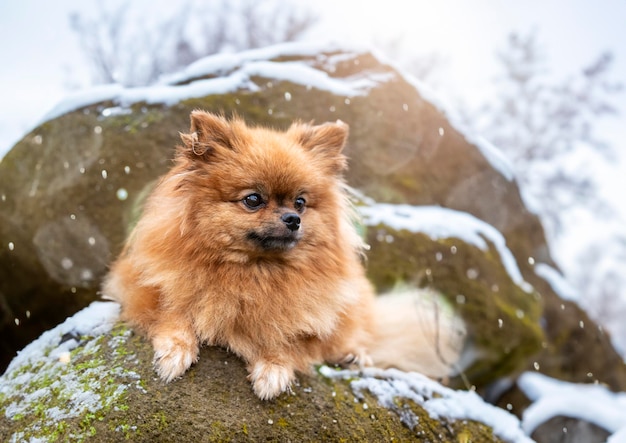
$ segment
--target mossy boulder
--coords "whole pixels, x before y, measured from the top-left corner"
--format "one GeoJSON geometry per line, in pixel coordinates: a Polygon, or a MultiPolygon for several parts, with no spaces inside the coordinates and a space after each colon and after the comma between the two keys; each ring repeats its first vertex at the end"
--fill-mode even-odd
{"type": "MultiPolygon", "coordinates": [[[[455,364],[457,376],[452,382],[458,386],[484,386],[500,378],[509,376],[527,368],[541,347],[544,340],[544,332],[540,325],[543,305],[541,296],[523,279],[514,259],[501,234],[492,227],[466,213],[435,207],[379,204],[360,208],[366,214],[367,240],[371,247],[367,263],[368,275],[380,292],[391,291],[400,286],[428,287],[442,295],[464,321],[468,335],[466,342],[465,357],[455,364]]],[[[424,311],[424,315],[432,315],[433,311],[424,311]]],[[[434,323],[436,319],[423,319],[434,323]]]]}
{"type": "Polygon", "coordinates": [[[117,304],[97,302],[48,332],[24,350],[0,379],[0,441],[132,441],[139,442],[172,441],[404,441],[416,440],[448,442],[469,441],[502,441],[490,426],[472,415],[479,415],[481,408],[509,421],[506,429],[497,429],[504,439],[522,435],[517,419],[481,401],[475,394],[452,391],[418,375],[383,372],[370,374],[348,373],[348,378],[330,368],[322,367],[321,371],[299,376],[292,393],[284,394],[272,401],[261,401],[252,392],[243,361],[220,348],[204,347],[199,360],[182,378],[165,385],[153,373],[151,345],[116,320],[117,304]],[[468,401],[467,411],[450,417],[445,417],[446,402],[453,402],[461,411],[464,402],[468,401]],[[393,388],[395,375],[407,387],[403,393],[393,388]],[[378,388],[387,383],[385,400],[381,400],[378,388]]]}
{"type": "MultiPolygon", "coordinates": [[[[574,381],[599,381],[626,391],[626,368],[607,338],[576,305],[561,300],[550,285],[534,273],[534,263],[553,264],[539,219],[525,207],[511,172],[492,147],[461,132],[426,90],[368,51],[329,47],[317,48],[295,44],[206,59],[154,88],[128,89],[117,87],[89,92],[61,104],[46,121],[24,137],[0,162],[0,345],[3,367],[18,349],[98,297],[97,292],[108,262],[118,253],[152,183],[169,168],[179,132],[188,129],[188,115],[195,108],[240,115],[250,123],[285,128],[295,119],[319,122],[340,119],[350,124],[351,134],[346,151],[350,159],[348,182],[367,196],[381,202],[442,206],[473,215],[501,232],[524,280],[535,289],[528,298],[510,283],[499,283],[502,272],[497,253],[464,249],[456,258],[449,255],[454,239],[431,241],[419,235],[384,247],[372,239],[369,270],[381,290],[402,279],[423,284],[431,283],[454,301],[459,294],[472,302],[459,310],[468,318],[471,312],[485,318],[473,328],[475,336],[493,334],[500,318],[506,328],[520,311],[526,316],[516,324],[526,333],[499,350],[505,355],[513,353],[513,359],[499,357],[473,374],[477,383],[487,383],[519,367],[521,360],[553,376],[574,381]],[[479,268],[480,279],[467,278],[468,265],[479,268]],[[444,254],[446,261],[437,261],[438,253],[444,254]]],[[[406,234],[393,231],[394,239],[406,234]]]]}

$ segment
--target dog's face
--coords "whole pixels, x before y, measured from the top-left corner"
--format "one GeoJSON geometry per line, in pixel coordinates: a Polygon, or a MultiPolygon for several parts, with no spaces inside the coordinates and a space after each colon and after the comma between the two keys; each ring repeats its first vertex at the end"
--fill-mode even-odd
{"type": "Polygon", "coordinates": [[[301,214],[305,211],[306,200],[304,196],[299,196],[293,201],[289,200],[285,202],[283,198],[279,199],[275,196],[271,196],[265,197],[257,192],[253,192],[244,197],[241,201],[244,207],[250,212],[265,211],[272,213],[268,218],[267,214],[263,216],[264,222],[259,228],[249,230],[247,234],[247,239],[254,243],[264,250],[288,250],[294,247],[302,236],[302,230],[299,229],[302,222],[301,214]]]}
{"type": "Polygon", "coordinates": [[[178,159],[185,167],[181,188],[188,200],[189,222],[198,241],[213,248],[219,248],[225,260],[239,261],[280,256],[313,248],[323,248],[332,243],[338,234],[341,212],[341,196],[339,190],[339,175],[345,167],[345,158],[341,153],[347,137],[347,125],[340,123],[315,126],[294,123],[285,133],[262,128],[249,128],[240,119],[229,121],[221,117],[195,110],[192,114],[191,133],[182,135],[184,145],[179,148],[178,159]]]}

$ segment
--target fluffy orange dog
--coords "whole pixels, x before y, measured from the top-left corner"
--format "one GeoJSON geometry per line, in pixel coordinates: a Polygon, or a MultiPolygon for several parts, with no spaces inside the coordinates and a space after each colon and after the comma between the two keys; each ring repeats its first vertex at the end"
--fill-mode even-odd
{"type": "Polygon", "coordinates": [[[200,344],[224,346],[245,360],[254,391],[261,399],[271,399],[289,388],[297,371],[307,371],[315,362],[372,364],[371,354],[378,365],[421,369],[418,365],[405,364],[407,360],[420,360],[419,349],[424,346],[423,334],[411,333],[411,338],[398,339],[407,335],[407,323],[415,329],[415,319],[406,319],[406,306],[377,311],[373,290],[364,273],[361,255],[362,243],[354,228],[341,177],[347,161],[341,152],[348,134],[347,125],[337,122],[317,126],[295,123],[285,132],[249,127],[237,117],[231,120],[196,110],[191,115],[191,134],[182,134],[183,145],[178,148],[174,167],[162,178],[147,202],[142,216],[102,286],[105,295],[122,303],[124,318],[147,334],[155,350],[155,368],[161,378],[168,382],[182,375],[198,358],[200,344]]]}

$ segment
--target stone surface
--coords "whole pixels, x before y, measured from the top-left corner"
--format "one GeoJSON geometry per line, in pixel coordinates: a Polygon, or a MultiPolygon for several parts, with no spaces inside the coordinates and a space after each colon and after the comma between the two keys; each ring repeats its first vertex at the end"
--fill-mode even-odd
{"type": "Polygon", "coordinates": [[[539,443],[605,443],[610,435],[606,430],[591,423],[581,420],[575,418],[558,416],[552,419],[537,428],[532,434],[532,438],[539,443]]]}
{"type": "Polygon", "coordinates": [[[444,295],[457,313],[464,319],[469,335],[464,356],[458,364],[463,371],[452,380],[453,385],[460,387],[484,386],[497,379],[528,368],[545,338],[540,323],[542,308],[541,296],[533,291],[527,292],[515,283],[504,267],[497,250],[491,243],[485,251],[455,236],[433,240],[427,234],[398,230],[384,224],[368,227],[367,239],[371,247],[367,264],[370,277],[382,293],[398,285],[407,284],[432,288],[444,295]]]}
{"type": "MultiPolygon", "coordinates": [[[[201,350],[200,359],[183,377],[167,385],[157,379],[152,367],[152,349],[148,342],[111,318],[96,328],[74,327],[67,322],[48,332],[28,349],[19,361],[15,361],[0,379],[0,441],[127,441],[140,442],[169,441],[299,441],[409,441],[413,440],[447,442],[470,441],[501,441],[488,425],[473,420],[432,418],[423,406],[438,396],[432,392],[421,397],[419,405],[414,399],[395,395],[390,407],[381,406],[374,394],[366,389],[355,390],[351,384],[356,380],[364,380],[356,376],[349,380],[323,376],[316,372],[299,376],[291,394],[283,394],[273,401],[261,401],[253,394],[243,362],[232,354],[218,348],[206,347],[201,350]]],[[[87,310],[111,310],[102,303],[87,310]]]]}
{"type": "MultiPolygon", "coordinates": [[[[484,145],[471,141],[454,127],[444,112],[413,83],[367,52],[330,49],[311,52],[292,47],[282,55],[277,49],[270,57],[254,51],[225,68],[185,75],[167,87],[167,99],[157,100],[144,90],[126,90],[105,100],[79,106],[40,125],[20,141],[0,163],[0,338],[2,367],[23,345],[97,298],[98,285],[108,263],[118,252],[154,180],[168,169],[179,131],[187,131],[189,112],[195,108],[239,114],[251,123],[285,128],[295,119],[319,122],[340,119],[350,124],[351,134],[346,151],[350,158],[349,183],[370,198],[383,202],[441,206],[467,212],[500,230],[525,280],[535,288],[532,296],[524,297],[517,286],[505,281],[498,254],[461,247],[454,258],[450,252],[455,239],[432,240],[383,227],[369,230],[371,278],[382,291],[399,282],[436,286],[455,306],[462,295],[469,303],[457,308],[472,325],[475,341],[494,344],[497,355],[468,372],[469,383],[485,389],[504,376],[513,379],[521,369],[538,370],[569,381],[606,383],[614,389],[626,390],[626,367],[601,330],[574,304],[561,300],[549,285],[534,273],[534,262],[553,265],[539,219],[525,208],[516,184],[484,145]],[[298,64],[310,77],[336,83],[345,89],[316,87],[300,77],[272,76],[253,63],[271,63],[277,74],[298,64]],[[237,87],[172,99],[176,92],[215,81],[229,80],[247,75],[237,87]],[[400,240],[384,246],[375,238],[381,229],[400,240]],[[498,337],[499,320],[515,330],[498,337]]],[[[493,399],[522,406],[524,400],[515,389],[493,399]]]]}

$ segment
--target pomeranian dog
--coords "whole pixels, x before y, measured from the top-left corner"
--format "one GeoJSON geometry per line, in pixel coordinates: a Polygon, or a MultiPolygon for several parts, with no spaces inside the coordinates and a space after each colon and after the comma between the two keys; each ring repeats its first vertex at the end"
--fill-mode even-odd
{"type": "Polygon", "coordinates": [[[285,132],[259,127],[248,127],[240,117],[231,119],[196,110],[191,115],[191,132],[181,135],[183,144],[177,148],[174,167],[162,178],[146,202],[143,213],[117,260],[112,265],[102,287],[104,295],[122,304],[122,318],[146,334],[153,346],[155,370],[165,383],[181,376],[198,358],[200,344],[223,346],[245,360],[253,390],[262,399],[271,399],[289,389],[297,371],[303,372],[318,363],[393,366],[403,369],[419,370],[433,376],[447,375],[459,349],[435,349],[427,342],[441,324],[417,325],[421,317],[414,312],[414,300],[376,296],[363,268],[363,244],[356,230],[342,175],[348,161],[342,153],[348,134],[348,126],[340,122],[317,125],[295,123],[285,132]]]}

